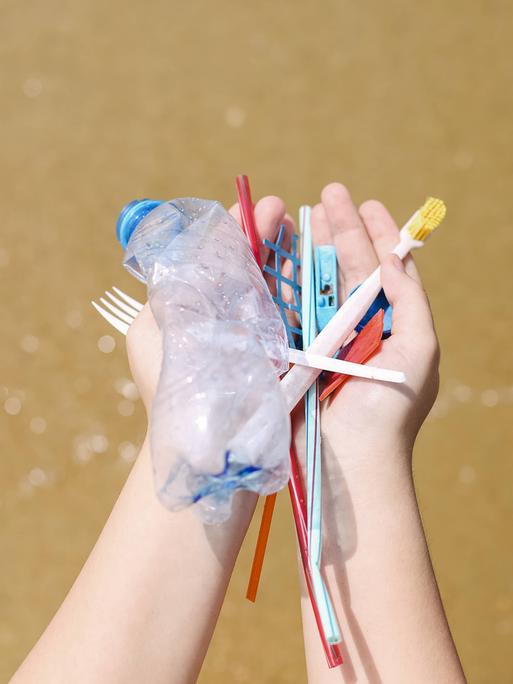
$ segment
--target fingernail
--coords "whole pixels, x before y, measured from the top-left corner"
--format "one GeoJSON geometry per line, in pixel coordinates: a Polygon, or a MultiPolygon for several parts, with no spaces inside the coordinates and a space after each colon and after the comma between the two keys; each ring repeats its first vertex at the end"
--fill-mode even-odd
{"type": "Polygon", "coordinates": [[[405,272],[405,268],[403,262],[397,255],[393,254],[392,257],[392,263],[397,270],[403,273],[405,272]]]}

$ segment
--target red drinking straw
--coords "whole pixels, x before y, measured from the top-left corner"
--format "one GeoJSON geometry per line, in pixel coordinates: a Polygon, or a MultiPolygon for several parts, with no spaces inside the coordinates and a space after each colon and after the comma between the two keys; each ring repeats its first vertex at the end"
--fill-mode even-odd
{"type": "MultiPolygon", "coordinates": [[[[256,598],[266,550],[276,499],[276,493],[268,495],[265,499],[255,551],[246,594],[247,599],[254,602],[256,598]]],[[[240,210],[242,227],[247,238],[258,266],[262,269],[259,246],[259,239],[255,221],[249,181],[246,175],[239,175],[236,179],[236,184],[240,210]]]]}
{"type": "MultiPolygon", "coordinates": [[[[343,663],[342,658],[338,645],[328,643],[323,628],[314,594],[311,572],[308,558],[306,516],[306,502],[299,464],[294,448],[291,444],[290,454],[291,476],[288,485],[302,563],[309,596],[328,664],[331,669],[343,663]]],[[[250,600],[255,601],[271,525],[276,497],[276,493],[266,497],[246,596],[250,600]]],[[[258,265],[262,269],[259,248],[259,240],[254,215],[253,206],[248,178],[244,174],[236,177],[236,185],[241,216],[242,227],[258,265]]]]}
{"type": "Polygon", "coordinates": [[[252,201],[249,183],[247,176],[243,175],[239,175],[236,179],[236,185],[241,216],[242,226],[244,232],[247,238],[256,261],[261,270],[263,267],[261,261],[259,248],[260,243],[256,226],[252,201]]]}

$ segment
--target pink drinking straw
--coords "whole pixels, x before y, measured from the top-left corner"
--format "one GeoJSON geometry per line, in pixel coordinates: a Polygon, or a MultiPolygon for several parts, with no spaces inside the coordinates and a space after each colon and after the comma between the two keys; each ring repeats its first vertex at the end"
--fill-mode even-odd
{"type": "MultiPolygon", "coordinates": [[[[312,577],[308,557],[306,515],[306,502],[299,463],[294,449],[291,444],[290,455],[291,476],[288,485],[301,559],[310,600],[328,664],[331,669],[342,664],[343,660],[338,645],[329,643],[324,632],[313,590],[312,577]]],[[[255,601],[260,577],[276,499],[276,494],[272,494],[266,497],[246,596],[250,600],[255,601]]],[[[249,183],[247,176],[239,175],[236,179],[236,185],[241,216],[242,227],[258,265],[262,269],[259,248],[260,244],[257,232],[249,183]]]]}
{"type": "Polygon", "coordinates": [[[260,243],[255,221],[253,206],[248,178],[244,175],[239,175],[236,179],[236,183],[239,205],[241,214],[242,228],[247,238],[258,266],[262,269],[262,265],[259,251],[260,243]]]}
{"type": "Polygon", "coordinates": [[[329,668],[334,668],[344,663],[338,644],[330,644],[326,637],[315,597],[307,544],[306,503],[300,471],[300,467],[293,443],[290,450],[291,476],[288,484],[293,513],[298,539],[298,544],[310,601],[329,668]]]}

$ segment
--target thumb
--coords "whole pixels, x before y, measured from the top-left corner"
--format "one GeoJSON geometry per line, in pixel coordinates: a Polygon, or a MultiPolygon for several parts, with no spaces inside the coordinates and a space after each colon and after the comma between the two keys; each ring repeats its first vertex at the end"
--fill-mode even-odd
{"type": "Polygon", "coordinates": [[[433,321],[429,304],[425,291],[420,283],[409,276],[401,259],[396,254],[390,254],[383,261],[381,267],[381,281],[386,296],[393,308],[392,329],[392,335],[413,335],[415,339],[420,335],[433,335],[433,321]]]}

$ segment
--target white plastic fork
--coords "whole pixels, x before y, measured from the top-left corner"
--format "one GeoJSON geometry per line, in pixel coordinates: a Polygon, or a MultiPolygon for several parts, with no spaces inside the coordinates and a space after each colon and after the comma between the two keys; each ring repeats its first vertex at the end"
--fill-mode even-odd
{"type": "Polygon", "coordinates": [[[114,286],[112,288],[118,297],[106,290],[105,294],[112,301],[110,302],[100,296],[100,301],[108,308],[104,308],[94,301],[90,301],[92,305],[100,314],[109,323],[122,334],[126,336],[131,324],[142,309],[144,305],[139,302],[114,286]]]}
{"type": "MultiPolygon", "coordinates": [[[[405,376],[402,372],[349,362],[295,349],[289,348],[289,362],[309,367],[375,380],[396,383],[405,383],[405,376]]],[[[94,301],[90,302],[93,306],[104,319],[123,335],[127,335],[130,326],[137,315],[143,309],[143,304],[126,294],[118,288],[113,286],[112,289],[116,294],[106,291],[107,299],[100,297],[101,305],[94,301]]]]}

